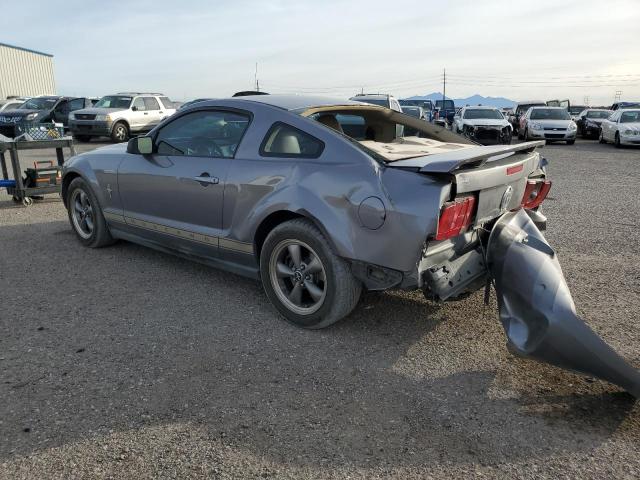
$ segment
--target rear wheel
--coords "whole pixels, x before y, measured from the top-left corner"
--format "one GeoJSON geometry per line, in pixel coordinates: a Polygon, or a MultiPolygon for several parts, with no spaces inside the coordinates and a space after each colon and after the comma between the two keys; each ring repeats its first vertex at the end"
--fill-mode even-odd
{"type": "Polygon", "coordinates": [[[114,142],[119,143],[127,141],[129,137],[129,130],[126,124],[122,122],[117,122],[113,127],[111,135],[111,138],[114,142]]]}
{"type": "Polygon", "coordinates": [[[90,187],[82,178],[78,177],[71,182],[67,190],[66,204],[68,211],[68,216],[72,227],[78,238],[82,244],[88,247],[95,248],[106,246],[114,242],[107,225],[97,198],[90,187]]]}
{"type": "Polygon", "coordinates": [[[349,314],[356,305],[360,297],[362,287],[352,274],[348,263],[333,252],[329,243],[321,232],[310,222],[304,219],[295,219],[281,224],[274,228],[266,238],[260,256],[260,270],[262,282],[267,296],[281,314],[292,323],[303,328],[317,329],[329,326],[349,314]]]}
{"type": "Polygon", "coordinates": [[[615,147],[617,148],[621,148],[620,137],[619,132],[616,132],[614,142],[615,147]]]}

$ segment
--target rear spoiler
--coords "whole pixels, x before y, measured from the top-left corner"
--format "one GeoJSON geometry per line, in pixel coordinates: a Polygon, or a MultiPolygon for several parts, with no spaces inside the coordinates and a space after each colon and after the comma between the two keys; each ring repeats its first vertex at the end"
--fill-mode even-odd
{"type": "Polygon", "coordinates": [[[403,160],[398,160],[387,165],[393,167],[418,168],[421,173],[450,173],[466,165],[475,164],[478,166],[482,165],[488,161],[492,161],[492,157],[496,157],[503,158],[511,154],[524,151],[530,151],[537,147],[543,146],[546,141],[533,141],[512,145],[486,146],[476,146],[449,152],[430,155],[403,160]]]}

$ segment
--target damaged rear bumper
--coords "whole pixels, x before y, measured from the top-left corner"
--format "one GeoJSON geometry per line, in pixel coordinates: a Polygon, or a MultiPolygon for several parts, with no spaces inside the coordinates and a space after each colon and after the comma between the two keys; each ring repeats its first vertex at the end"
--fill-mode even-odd
{"type": "Polygon", "coordinates": [[[492,229],[487,246],[487,265],[490,275],[495,281],[500,317],[512,351],[522,355],[560,367],[603,379],[623,388],[636,397],[640,397],[640,373],[626,362],[577,316],[572,298],[556,255],[531,219],[523,210],[503,215],[492,229]]]}

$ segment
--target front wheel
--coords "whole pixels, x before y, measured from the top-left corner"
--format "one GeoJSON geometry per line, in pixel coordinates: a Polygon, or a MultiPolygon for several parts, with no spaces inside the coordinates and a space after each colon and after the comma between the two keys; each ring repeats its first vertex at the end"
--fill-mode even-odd
{"type": "Polygon", "coordinates": [[[70,223],[76,235],[82,244],[88,247],[95,248],[106,246],[114,242],[107,225],[97,198],[88,184],[82,178],[78,177],[71,182],[67,190],[66,204],[70,223]]]}
{"type": "Polygon", "coordinates": [[[270,232],[263,245],[260,257],[260,270],[263,286],[269,299],[283,316],[290,322],[303,328],[316,329],[327,327],[348,315],[358,303],[362,288],[361,284],[351,273],[350,265],[334,253],[329,243],[319,229],[306,219],[295,219],[279,225],[270,232]]]}
{"type": "Polygon", "coordinates": [[[129,130],[126,124],[122,122],[117,122],[113,127],[111,135],[112,140],[117,143],[121,143],[127,141],[129,137],[129,130]]]}
{"type": "Polygon", "coordinates": [[[616,132],[614,142],[615,147],[617,148],[621,148],[622,145],[621,145],[619,132],[616,132]]]}
{"type": "Polygon", "coordinates": [[[566,144],[568,145],[572,145],[575,144],[575,140],[567,140],[566,144]]]}

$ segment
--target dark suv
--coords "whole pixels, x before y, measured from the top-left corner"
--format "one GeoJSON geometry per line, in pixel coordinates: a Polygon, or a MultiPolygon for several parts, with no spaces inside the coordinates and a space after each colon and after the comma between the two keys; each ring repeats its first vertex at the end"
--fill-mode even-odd
{"type": "Polygon", "coordinates": [[[91,106],[91,99],[80,97],[48,96],[40,96],[29,99],[16,108],[11,110],[7,110],[0,112],[0,134],[9,137],[14,137],[19,135],[25,131],[27,127],[35,124],[46,123],[61,123],[67,129],[69,116],[71,112],[91,106]]]}

